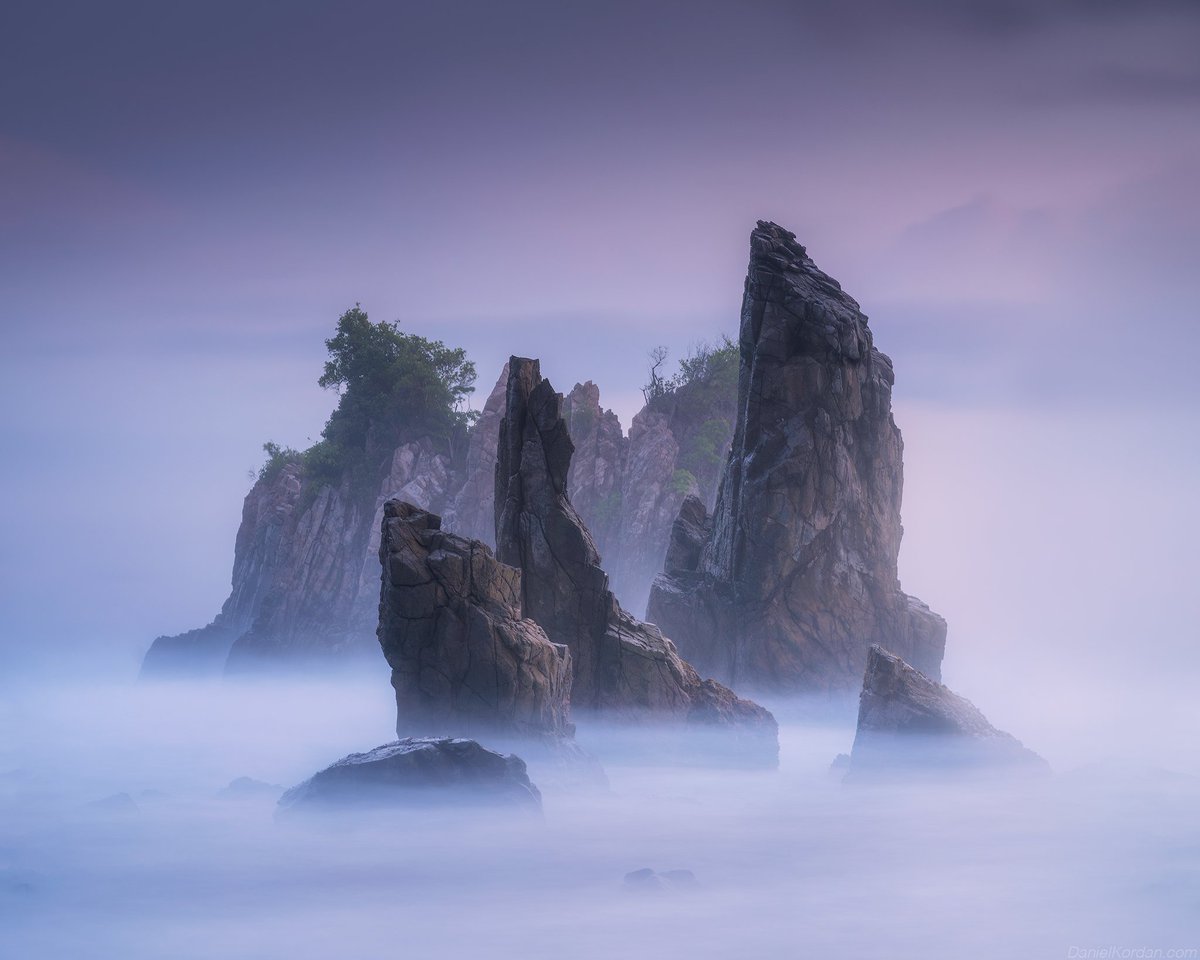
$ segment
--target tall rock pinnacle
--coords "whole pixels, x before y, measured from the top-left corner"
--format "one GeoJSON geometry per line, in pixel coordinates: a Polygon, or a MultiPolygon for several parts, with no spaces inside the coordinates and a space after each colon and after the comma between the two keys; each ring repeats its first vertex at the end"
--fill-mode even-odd
{"type": "Polygon", "coordinates": [[[710,680],[703,680],[655,626],[637,621],[620,607],[612,593],[594,542],[567,495],[567,479],[574,448],[563,417],[563,399],[540,374],[538,361],[514,357],[510,360],[505,415],[500,430],[495,489],[497,559],[520,569],[523,614],[540,624],[551,641],[568,645],[574,666],[573,710],[602,710],[610,719],[629,720],[652,718],[723,730],[745,740],[745,751],[774,763],[777,750],[777,726],[770,712],[710,680]]]}
{"type": "Polygon", "coordinates": [[[647,614],[699,669],[725,681],[753,688],[792,691],[851,690],[858,686],[871,644],[882,644],[931,677],[939,676],[946,631],[946,621],[901,591],[896,567],[901,538],[902,440],[891,414],[892,363],[874,347],[866,316],[836,281],[819,270],[792,234],[773,223],[759,221],[751,236],[751,254],[741,314],[738,416],[733,442],[711,522],[699,504],[687,502],[676,529],[666,571],[656,579],[647,614]]]}

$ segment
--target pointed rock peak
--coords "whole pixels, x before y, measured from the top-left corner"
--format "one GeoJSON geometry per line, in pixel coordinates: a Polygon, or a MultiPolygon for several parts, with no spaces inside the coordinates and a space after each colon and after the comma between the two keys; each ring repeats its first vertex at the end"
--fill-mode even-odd
{"type": "Polygon", "coordinates": [[[806,247],[797,241],[794,233],[771,221],[759,220],[751,235],[751,251],[752,257],[769,258],[777,258],[796,264],[801,264],[808,259],[806,247]]]}
{"type": "Polygon", "coordinates": [[[1044,760],[1009,734],[995,728],[973,704],[878,645],[870,647],[860,700],[858,726],[850,763],[850,774],[856,778],[865,774],[945,772],[966,768],[1017,766],[1039,772],[1049,769],[1044,760]]]}
{"type": "Polygon", "coordinates": [[[875,347],[865,318],[855,302],[813,264],[793,234],[772,223],[760,222],[753,232],[739,328],[738,419],[710,524],[691,504],[682,515],[662,574],[654,583],[647,612],[697,668],[731,684],[786,691],[856,690],[872,643],[884,643],[936,677],[945,644],[946,622],[901,591],[896,567],[901,537],[902,439],[891,413],[892,365],[875,347]]]}

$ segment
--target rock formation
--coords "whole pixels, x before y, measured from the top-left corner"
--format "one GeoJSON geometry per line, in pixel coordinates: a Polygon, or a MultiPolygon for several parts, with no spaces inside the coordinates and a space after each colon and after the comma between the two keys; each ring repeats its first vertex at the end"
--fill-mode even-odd
{"type": "Polygon", "coordinates": [[[529,779],[524,762],[518,756],[496,754],[470,739],[408,738],[343,758],[287,792],[279,799],[279,813],[288,814],[351,807],[394,807],[468,805],[487,805],[541,811],[541,795],[529,779]]]}
{"type": "Polygon", "coordinates": [[[397,735],[564,737],[573,733],[569,718],[571,663],[567,647],[550,642],[539,625],[521,617],[521,572],[497,561],[485,544],[441,531],[440,517],[395,499],[386,503],[379,558],[383,565],[377,636],[390,667],[397,705],[397,735]]]}
{"type": "Polygon", "coordinates": [[[891,416],[892,364],[874,345],[865,315],[836,282],[817,268],[793,234],[761,220],[751,236],[751,255],[742,308],[737,426],[711,521],[690,500],[676,528],[669,566],[653,585],[647,616],[678,642],[681,652],[702,670],[734,685],[785,691],[849,690],[856,686],[872,643],[884,644],[933,677],[938,675],[945,642],[945,621],[901,590],[896,567],[901,538],[902,438],[891,416]],[[701,546],[694,539],[707,526],[710,532],[701,546]]]}
{"type": "Polygon", "coordinates": [[[1046,762],[1010,735],[993,727],[975,706],[876,644],[870,648],[860,699],[857,731],[849,763],[849,777],[859,779],[869,775],[991,767],[1015,767],[1034,772],[1047,772],[1046,762]]]}
{"type": "Polygon", "coordinates": [[[375,634],[378,619],[380,530],[384,503],[393,497],[435,511],[445,507],[457,531],[490,542],[495,533],[492,512],[495,448],[507,377],[503,375],[464,445],[466,455],[428,437],[399,441],[382,451],[378,467],[366,475],[348,471],[333,484],[309,478],[298,455],[264,471],[246,497],[236,541],[231,594],[211,625],[176,636],[157,638],[145,657],[142,675],[186,674],[275,670],[312,661],[345,662],[363,658],[372,663],[378,655],[375,634]]]}
{"type": "Polygon", "coordinates": [[[471,430],[461,479],[443,514],[443,527],[471,540],[478,540],[494,548],[495,527],[493,514],[495,467],[500,422],[503,416],[509,367],[505,364],[493,389],[483,406],[480,417],[471,430]]]}
{"type": "Polygon", "coordinates": [[[575,450],[567,482],[568,497],[588,527],[617,597],[630,610],[644,611],[652,582],[661,570],[672,524],[685,496],[694,495],[706,503],[712,503],[732,435],[736,408],[736,358],[733,351],[715,347],[684,382],[671,382],[634,417],[627,438],[614,412],[601,408],[599,390],[592,382],[577,384],[564,400],[563,413],[575,450]]]}
{"type": "MultiPolygon", "coordinates": [[[[247,495],[236,543],[231,595],[209,626],[155,641],[144,660],[143,675],[186,674],[277,670],[316,659],[325,664],[375,656],[374,636],[377,618],[379,533],[384,502],[394,497],[442,514],[442,528],[493,547],[495,528],[493,513],[496,450],[508,376],[506,365],[461,450],[420,437],[381,448],[379,467],[326,484],[309,479],[299,454],[265,471],[247,495]]],[[[615,414],[601,408],[598,388],[590,382],[576,385],[563,407],[577,449],[567,488],[614,576],[615,589],[636,609],[643,609],[653,576],[661,567],[671,523],[683,497],[693,491],[710,503],[716,487],[716,471],[706,469],[713,452],[727,450],[735,395],[719,376],[702,376],[664,392],[637,416],[627,439],[615,414]]]]}
{"type": "Polygon", "coordinates": [[[702,680],[655,626],[637,621],[620,607],[610,589],[592,538],[567,495],[567,480],[574,448],[563,417],[563,399],[540,374],[538,361],[514,357],[510,360],[505,419],[501,422],[495,487],[497,556],[522,571],[521,585],[523,613],[541,625],[551,639],[569,646],[574,664],[573,708],[604,712],[609,718],[675,720],[735,731],[745,738],[747,751],[774,758],[777,750],[777,726],[769,712],[710,680],[702,680]]]}
{"type": "Polygon", "coordinates": [[[616,414],[601,407],[599,388],[590,381],[576,385],[563,401],[563,416],[575,451],[567,477],[567,495],[586,523],[601,556],[615,558],[619,550],[621,524],[624,516],[622,505],[628,443],[616,414]]]}

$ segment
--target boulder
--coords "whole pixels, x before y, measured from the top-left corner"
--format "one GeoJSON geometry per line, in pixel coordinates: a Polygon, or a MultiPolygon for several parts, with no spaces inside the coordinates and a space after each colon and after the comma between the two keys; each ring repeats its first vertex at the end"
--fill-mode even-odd
{"type": "Polygon", "coordinates": [[[870,776],[1006,768],[1030,772],[1048,772],[1048,764],[1009,734],[995,728],[972,703],[915,669],[899,657],[876,645],[870,649],[860,700],[857,731],[848,766],[848,779],[863,779],[870,776]]]}
{"type": "Polygon", "coordinates": [[[900,589],[897,566],[901,538],[902,440],[891,414],[892,363],[874,347],[866,316],[835,281],[818,269],[791,232],[761,220],[751,235],[751,254],[741,315],[738,419],[711,521],[689,500],[677,547],[652,588],[647,614],[700,670],[735,686],[784,692],[847,691],[857,688],[871,644],[882,643],[937,678],[945,644],[946,622],[900,589]],[[695,535],[707,525],[710,531],[698,550],[695,535]]]}
{"type": "Polygon", "coordinates": [[[529,779],[524,762],[518,756],[498,754],[469,739],[431,738],[407,738],[343,758],[287,792],[279,799],[279,812],[285,814],[323,809],[353,807],[492,806],[541,811],[541,794],[529,779]]]}
{"type": "Polygon", "coordinates": [[[723,730],[739,738],[744,755],[777,762],[777,725],[769,712],[719,684],[701,678],[657,627],[634,619],[616,602],[590,533],[568,498],[567,481],[574,448],[562,412],[563,399],[541,375],[537,360],[511,358],[505,416],[500,429],[496,481],[496,540],[499,559],[521,569],[522,611],[537,622],[552,640],[569,646],[574,669],[573,704],[574,710],[597,711],[615,721],[673,720],[708,731],[723,730]]]}
{"type": "Polygon", "coordinates": [[[395,500],[385,504],[379,556],[382,567],[377,636],[391,670],[396,697],[398,735],[570,737],[571,656],[565,646],[551,642],[538,624],[521,616],[521,571],[497,561],[487,545],[442,531],[440,517],[412,505],[395,500]]]}

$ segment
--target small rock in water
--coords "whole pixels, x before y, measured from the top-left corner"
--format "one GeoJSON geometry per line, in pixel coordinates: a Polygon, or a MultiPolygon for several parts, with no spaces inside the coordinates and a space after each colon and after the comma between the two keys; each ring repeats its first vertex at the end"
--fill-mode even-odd
{"type": "Polygon", "coordinates": [[[854,780],[867,776],[921,773],[954,773],[1002,769],[1036,773],[1049,772],[1048,763],[1009,734],[995,728],[973,704],[878,645],[871,647],[860,699],[858,725],[849,765],[849,777],[854,780]]]}
{"type": "Polygon", "coordinates": [[[541,811],[541,794],[529,779],[524,761],[515,755],[500,755],[472,740],[443,738],[407,738],[375,748],[367,753],[350,754],[303,783],[286,791],[278,802],[282,814],[307,809],[349,807],[495,806],[541,811]]]}

